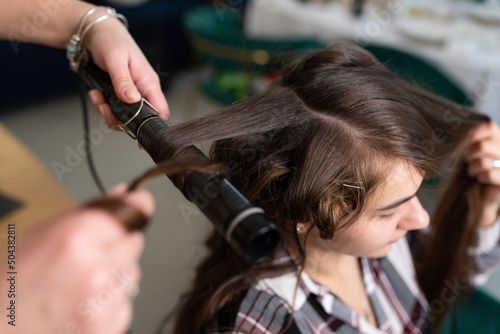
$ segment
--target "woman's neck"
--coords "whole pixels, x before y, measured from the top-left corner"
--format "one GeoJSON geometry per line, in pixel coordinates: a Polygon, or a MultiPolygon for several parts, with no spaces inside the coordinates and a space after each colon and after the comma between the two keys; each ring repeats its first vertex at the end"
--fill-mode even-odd
{"type": "Polygon", "coordinates": [[[363,317],[376,328],[377,322],[364,284],[361,266],[357,256],[336,252],[330,249],[325,249],[316,244],[305,248],[306,258],[304,269],[305,273],[315,281],[320,284],[326,287],[346,304],[357,311],[359,315],[363,317]]]}
{"type": "Polygon", "coordinates": [[[359,277],[360,272],[359,262],[357,256],[329,251],[328,252],[315,248],[308,248],[306,251],[306,260],[304,270],[312,279],[328,287],[334,292],[345,289],[350,282],[352,282],[353,277],[359,277]]]}

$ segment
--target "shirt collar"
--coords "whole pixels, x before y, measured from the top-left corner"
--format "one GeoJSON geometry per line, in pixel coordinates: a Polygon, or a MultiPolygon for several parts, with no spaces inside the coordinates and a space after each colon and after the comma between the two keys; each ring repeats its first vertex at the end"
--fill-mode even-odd
{"type": "MultiPolygon", "coordinates": [[[[302,272],[298,282],[298,275],[301,267],[297,267],[297,271],[287,273],[273,277],[263,278],[258,281],[256,288],[277,296],[283,300],[290,310],[292,305],[297,314],[309,298],[315,298],[322,307],[326,313],[331,315],[354,327],[358,327],[358,320],[353,311],[337,298],[333,294],[328,288],[313,280],[307,273],[302,272]]],[[[291,255],[282,253],[274,259],[274,263],[296,262],[291,255]]]]}

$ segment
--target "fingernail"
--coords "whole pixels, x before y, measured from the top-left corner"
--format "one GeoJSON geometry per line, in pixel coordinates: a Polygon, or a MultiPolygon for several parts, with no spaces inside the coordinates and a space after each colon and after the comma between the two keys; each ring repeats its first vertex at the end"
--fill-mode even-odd
{"type": "Polygon", "coordinates": [[[130,100],[133,101],[138,101],[140,98],[141,100],[141,94],[134,88],[127,88],[124,92],[125,96],[130,100]]]}
{"type": "Polygon", "coordinates": [[[97,108],[97,112],[98,112],[100,116],[104,117],[105,114],[104,107],[103,105],[99,105],[97,108]]]}
{"type": "Polygon", "coordinates": [[[123,182],[122,182],[118,184],[117,184],[107,191],[108,196],[117,196],[126,192],[127,188],[127,184],[123,182]]]}
{"type": "Polygon", "coordinates": [[[90,91],[88,95],[89,95],[89,97],[91,100],[93,104],[97,104],[97,97],[95,92],[94,91],[90,91]]]}

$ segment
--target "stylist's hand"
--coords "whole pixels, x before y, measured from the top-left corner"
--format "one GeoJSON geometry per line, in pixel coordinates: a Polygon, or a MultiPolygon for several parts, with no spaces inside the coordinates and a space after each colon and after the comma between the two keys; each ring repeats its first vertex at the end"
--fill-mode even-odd
{"type": "Polygon", "coordinates": [[[481,183],[486,185],[483,206],[483,215],[485,215],[485,225],[489,225],[494,222],[497,218],[500,205],[500,167],[494,167],[494,161],[500,158],[500,127],[496,124],[491,122],[479,126],[470,132],[468,139],[468,147],[465,152],[465,160],[468,164],[468,172],[469,176],[475,178],[481,183]]]}
{"type": "MultiPolygon", "coordinates": [[[[92,28],[85,38],[84,44],[91,53],[94,61],[99,67],[109,73],[118,98],[127,103],[138,102],[143,96],[159,111],[161,117],[168,119],[170,115],[167,103],[161,88],[159,78],[129,33],[126,27],[116,18],[103,21],[92,28]]],[[[122,123],[112,115],[110,108],[99,91],[93,89],[89,95],[97,110],[104,118],[110,128],[117,129],[117,125],[122,123]]]]}
{"type": "MultiPolygon", "coordinates": [[[[102,209],[91,209],[75,208],[36,226],[19,236],[18,247],[17,318],[16,327],[0,327],[1,333],[53,333],[112,334],[125,333],[129,327],[132,317],[132,298],[138,291],[137,286],[141,275],[138,261],[144,246],[144,238],[141,232],[127,232],[117,218],[102,209]]],[[[148,192],[141,190],[124,195],[124,187],[117,187],[110,192],[111,196],[122,197],[126,203],[138,209],[148,216],[152,214],[154,207],[154,200],[148,192]]],[[[8,290],[0,283],[2,294],[8,290]]],[[[8,319],[3,315],[2,326],[8,319]]]]}

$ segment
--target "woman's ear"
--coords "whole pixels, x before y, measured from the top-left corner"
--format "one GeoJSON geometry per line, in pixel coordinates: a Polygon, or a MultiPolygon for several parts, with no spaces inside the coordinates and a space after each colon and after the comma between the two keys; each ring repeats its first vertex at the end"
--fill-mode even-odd
{"type": "Polygon", "coordinates": [[[296,230],[298,235],[303,234],[307,231],[306,224],[304,223],[297,223],[296,226],[296,230]]]}

